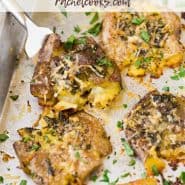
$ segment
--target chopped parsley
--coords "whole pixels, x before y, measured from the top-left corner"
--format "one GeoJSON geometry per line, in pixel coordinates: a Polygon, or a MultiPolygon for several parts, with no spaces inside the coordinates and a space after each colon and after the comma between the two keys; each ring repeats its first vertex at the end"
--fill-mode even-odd
{"type": "Polygon", "coordinates": [[[45,142],[48,143],[52,142],[51,141],[47,135],[44,135],[43,137],[45,142]]]}
{"type": "Polygon", "coordinates": [[[180,79],[178,75],[174,75],[170,77],[172,80],[179,80],[180,79]]]}
{"type": "Polygon", "coordinates": [[[98,21],[99,17],[99,13],[97,11],[92,18],[90,22],[90,24],[93,24],[98,21]]]}
{"type": "Polygon", "coordinates": [[[126,173],[122,175],[121,174],[121,178],[125,178],[131,175],[128,171],[127,173],[126,173]]]}
{"type": "Polygon", "coordinates": [[[100,59],[96,62],[99,66],[113,67],[111,66],[113,65],[111,61],[105,57],[100,59]]]}
{"type": "Polygon", "coordinates": [[[134,166],[136,163],[137,162],[133,159],[130,160],[128,165],[130,166],[134,166]]]}
{"type": "Polygon", "coordinates": [[[182,173],[181,171],[180,179],[182,183],[185,183],[185,171],[183,171],[182,173]]]}
{"type": "Polygon", "coordinates": [[[123,138],[121,138],[121,141],[123,145],[127,155],[130,156],[134,156],[134,151],[133,150],[127,141],[123,138]]]}
{"type": "Polygon", "coordinates": [[[0,177],[0,184],[3,184],[4,183],[4,179],[1,175],[0,177]]]}
{"type": "Polygon", "coordinates": [[[142,18],[133,18],[132,21],[133,24],[138,25],[142,24],[144,21],[145,20],[144,17],[140,17],[142,18]]]}
{"type": "Polygon", "coordinates": [[[179,86],[179,89],[184,89],[185,87],[183,86],[179,86]]]}
{"type": "Polygon", "coordinates": [[[180,67],[180,69],[178,73],[179,77],[182,77],[180,78],[185,77],[185,68],[184,67],[180,67]]]}
{"type": "Polygon", "coordinates": [[[84,44],[82,45],[86,44],[86,38],[84,37],[77,38],[73,35],[70,36],[70,38],[69,36],[67,40],[64,44],[64,48],[67,50],[72,49],[72,47],[76,44],[84,44]]]}
{"type": "Polygon", "coordinates": [[[85,37],[81,37],[80,39],[79,37],[76,41],[77,44],[80,44],[84,45],[88,42],[87,41],[85,37]]]}
{"type": "Polygon", "coordinates": [[[74,32],[79,33],[81,32],[81,27],[80,29],[79,25],[76,25],[74,28],[74,32]]]}
{"type": "Polygon", "coordinates": [[[86,17],[87,16],[91,15],[92,12],[85,12],[86,17]]]}
{"type": "Polygon", "coordinates": [[[117,124],[117,128],[123,129],[123,121],[118,121],[117,124]]]}
{"type": "Polygon", "coordinates": [[[19,95],[13,95],[9,97],[14,101],[16,101],[19,97],[19,95]]]}
{"type": "Polygon", "coordinates": [[[143,60],[146,64],[147,63],[151,62],[152,58],[153,57],[147,57],[143,58],[143,60]]]}
{"type": "Polygon", "coordinates": [[[170,91],[170,87],[169,86],[165,86],[161,89],[164,91],[169,92],[170,91]]]}
{"type": "Polygon", "coordinates": [[[98,36],[98,35],[100,32],[102,28],[102,22],[99,22],[97,23],[90,28],[87,32],[92,35],[94,36],[98,36]]]}
{"type": "Polygon", "coordinates": [[[119,178],[118,178],[115,180],[111,182],[110,183],[110,179],[108,175],[110,172],[110,171],[106,169],[105,171],[104,169],[103,178],[99,181],[102,182],[108,183],[108,185],[116,185],[119,180],[119,178]]]}
{"type": "Polygon", "coordinates": [[[134,64],[135,65],[137,69],[141,67],[142,62],[140,60],[136,60],[134,64]]]}
{"type": "Polygon", "coordinates": [[[61,14],[62,14],[67,18],[68,15],[66,11],[62,11],[61,14]]]}
{"type": "Polygon", "coordinates": [[[0,143],[6,141],[9,137],[7,134],[0,134],[0,143]]]}
{"type": "Polygon", "coordinates": [[[27,181],[25,180],[21,180],[20,184],[18,185],[27,185],[27,181]]]}
{"type": "Polygon", "coordinates": [[[31,140],[31,137],[27,136],[25,137],[23,137],[23,142],[26,143],[31,140]]]}
{"type": "Polygon", "coordinates": [[[67,41],[64,43],[64,48],[68,50],[71,49],[72,49],[73,45],[75,44],[76,38],[74,35],[70,35],[72,36],[68,37],[67,41]]]}
{"type": "Polygon", "coordinates": [[[33,144],[31,148],[32,151],[38,151],[40,147],[41,146],[37,144],[33,144]]]}
{"type": "Polygon", "coordinates": [[[123,104],[123,106],[125,109],[129,106],[127,104],[123,104]]]}
{"type": "Polygon", "coordinates": [[[147,176],[146,172],[143,172],[141,175],[142,178],[146,178],[147,176]]]}
{"type": "Polygon", "coordinates": [[[112,163],[115,164],[117,163],[117,160],[115,158],[112,163]]]}
{"type": "Polygon", "coordinates": [[[77,152],[75,152],[75,157],[78,161],[81,157],[80,154],[77,150],[77,152]]]}
{"type": "Polygon", "coordinates": [[[181,80],[179,79],[185,77],[185,68],[184,67],[180,67],[179,71],[177,71],[174,75],[170,77],[172,80],[181,80]]]}
{"type": "Polygon", "coordinates": [[[159,174],[158,167],[157,169],[156,165],[153,165],[152,167],[152,171],[154,176],[158,176],[159,174]]]}
{"type": "Polygon", "coordinates": [[[166,180],[164,180],[163,183],[163,185],[171,185],[171,182],[166,180]]]}
{"type": "Polygon", "coordinates": [[[119,178],[118,178],[112,182],[111,182],[107,185],[116,185],[119,180],[119,178]]]}
{"type": "Polygon", "coordinates": [[[90,180],[94,182],[96,182],[98,178],[98,176],[96,175],[94,175],[90,177],[90,180]]]}
{"type": "Polygon", "coordinates": [[[106,169],[106,171],[105,169],[103,173],[103,177],[100,181],[100,182],[104,182],[109,183],[110,181],[110,179],[108,175],[110,172],[110,171],[106,169]]]}
{"type": "Polygon", "coordinates": [[[148,32],[148,31],[143,30],[142,32],[141,30],[140,36],[144,41],[148,43],[150,40],[150,36],[148,32]]]}

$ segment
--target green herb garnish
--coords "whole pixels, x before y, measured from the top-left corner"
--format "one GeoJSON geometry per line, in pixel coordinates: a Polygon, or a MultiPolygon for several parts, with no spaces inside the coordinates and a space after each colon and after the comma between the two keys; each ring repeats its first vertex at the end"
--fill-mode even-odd
{"type": "Polygon", "coordinates": [[[103,58],[101,58],[101,59],[97,61],[97,64],[100,66],[112,67],[112,65],[113,65],[111,61],[105,57],[103,58]]]}
{"type": "Polygon", "coordinates": [[[63,14],[67,19],[67,15],[68,16],[66,11],[62,11],[61,14],[63,14]]]}
{"type": "Polygon", "coordinates": [[[85,37],[80,37],[82,38],[78,38],[76,42],[78,43],[76,44],[80,44],[84,45],[88,42],[87,41],[85,37]]]}
{"type": "Polygon", "coordinates": [[[48,143],[50,143],[51,142],[48,136],[46,135],[43,136],[45,142],[48,143]]]}
{"type": "Polygon", "coordinates": [[[136,60],[134,64],[135,65],[137,69],[141,67],[142,62],[140,60],[136,60]]]}
{"type": "Polygon", "coordinates": [[[91,15],[92,12],[85,12],[86,17],[87,16],[91,15]]]}
{"type": "Polygon", "coordinates": [[[0,134],[0,143],[6,141],[9,137],[7,134],[0,134]]]}
{"type": "Polygon", "coordinates": [[[128,165],[130,166],[134,166],[136,163],[137,162],[133,159],[130,160],[128,165]]]}
{"type": "Polygon", "coordinates": [[[27,185],[27,181],[25,180],[21,180],[20,184],[18,185],[27,185]]]}
{"type": "Polygon", "coordinates": [[[98,176],[96,175],[94,175],[90,177],[90,180],[94,182],[96,182],[96,181],[98,178],[98,176]]]}
{"type": "Polygon", "coordinates": [[[169,86],[165,86],[161,89],[164,91],[169,92],[170,91],[170,87],[169,86]]]}
{"type": "Polygon", "coordinates": [[[159,174],[158,167],[157,169],[156,165],[153,165],[152,167],[152,171],[154,176],[158,176],[159,174]]]}
{"type": "Polygon", "coordinates": [[[143,172],[141,175],[142,178],[146,178],[147,176],[146,172],[143,172]]]}
{"type": "Polygon", "coordinates": [[[171,77],[172,80],[181,80],[179,79],[185,77],[185,68],[184,67],[180,67],[179,71],[177,72],[172,76],[171,77]]]}
{"type": "Polygon", "coordinates": [[[122,175],[121,174],[121,178],[125,178],[131,175],[128,171],[127,173],[126,173],[122,175]]]}
{"type": "Polygon", "coordinates": [[[140,36],[144,41],[148,43],[150,40],[150,36],[148,32],[148,31],[143,30],[142,32],[141,30],[140,36]]]}
{"type": "Polygon", "coordinates": [[[98,21],[99,17],[99,13],[97,12],[96,12],[90,22],[90,24],[93,24],[98,21]]]}
{"type": "Polygon", "coordinates": [[[101,182],[105,182],[109,183],[110,181],[108,174],[110,173],[110,171],[106,169],[107,170],[104,170],[103,174],[103,178],[99,181],[101,182]]]}
{"type": "Polygon", "coordinates": [[[179,78],[180,80],[179,75],[175,75],[170,77],[172,80],[179,80],[179,78]]]}
{"type": "Polygon", "coordinates": [[[121,138],[121,141],[128,156],[134,156],[134,151],[133,150],[127,141],[123,138],[121,138]]]}
{"type": "Polygon", "coordinates": [[[102,22],[99,22],[97,23],[93,26],[87,31],[88,33],[94,36],[97,36],[100,32],[102,28],[102,22]]]}
{"type": "Polygon", "coordinates": [[[118,178],[112,182],[111,182],[107,185],[116,185],[119,180],[119,178],[118,178]]]}
{"type": "Polygon", "coordinates": [[[123,122],[122,121],[118,121],[117,124],[117,128],[123,129],[123,122]]]}
{"type": "Polygon", "coordinates": [[[40,147],[41,146],[37,144],[33,144],[31,148],[32,151],[38,151],[40,147]]]}
{"type": "Polygon", "coordinates": [[[16,101],[19,97],[19,95],[13,95],[9,97],[14,101],[16,101]]]}
{"type": "Polygon", "coordinates": [[[74,35],[70,35],[72,36],[68,37],[67,41],[64,43],[64,48],[68,50],[71,49],[72,49],[73,45],[75,44],[76,38],[74,35]]]}
{"type": "Polygon", "coordinates": [[[182,183],[185,183],[185,171],[183,171],[182,173],[181,171],[180,179],[182,183]]]}
{"type": "Polygon", "coordinates": [[[147,63],[151,62],[152,58],[153,57],[146,57],[142,59],[144,60],[143,61],[147,63]]]}
{"type": "Polygon", "coordinates": [[[185,87],[183,86],[179,86],[179,89],[184,89],[185,87]]]}
{"type": "Polygon", "coordinates": [[[115,158],[112,163],[115,164],[117,163],[117,160],[115,158]]]}
{"type": "Polygon", "coordinates": [[[4,183],[4,179],[1,175],[0,177],[0,184],[3,184],[4,183]]]}
{"type": "Polygon", "coordinates": [[[81,157],[80,154],[77,150],[77,152],[75,152],[75,157],[78,161],[81,157]]]}
{"type": "Polygon", "coordinates": [[[127,104],[123,104],[123,106],[125,109],[129,106],[127,104]]]}
{"type": "Polygon", "coordinates": [[[171,182],[166,180],[164,180],[163,185],[171,185],[171,182]]]}
{"type": "Polygon", "coordinates": [[[23,142],[26,143],[31,140],[31,137],[27,136],[25,137],[23,137],[23,142]]]}
{"type": "Polygon", "coordinates": [[[180,78],[181,76],[181,78],[184,77],[185,77],[185,68],[183,67],[181,67],[178,74],[180,78]]]}
{"type": "Polygon", "coordinates": [[[81,29],[79,26],[80,25],[76,25],[74,28],[74,32],[79,33],[80,33],[81,29]]]}
{"type": "Polygon", "coordinates": [[[132,19],[132,23],[136,25],[139,25],[144,22],[145,18],[144,20],[144,17],[140,18],[134,18],[132,19]]]}

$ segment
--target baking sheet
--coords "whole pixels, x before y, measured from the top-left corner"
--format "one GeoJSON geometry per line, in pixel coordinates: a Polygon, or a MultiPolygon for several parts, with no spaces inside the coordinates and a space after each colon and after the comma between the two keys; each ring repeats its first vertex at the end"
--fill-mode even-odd
{"type": "Polygon", "coordinates": [[[6,98],[7,93],[12,75],[14,68],[16,65],[16,59],[18,54],[23,47],[24,42],[26,34],[26,33],[22,26],[18,24],[16,20],[12,15],[4,13],[0,13],[0,41],[1,39],[0,46],[0,116],[1,118],[1,113],[5,98],[6,98]]]}
{"type": "MultiPolygon", "coordinates": [[[[131,158],[123,154],[120,138],[124,137],[124,132],[118,130],[116,125],[118,120],[122,120],[132,108],[137,101],[148,92],[156,88],[161,91],[164,86],[170,86],[170,91],[176,95],[185,95],[185,89],[179,89],[179,86],[185,85],[185,79],[174,81],[169,78],[173,75],[173,70],[169,69],[158,79],[154,79],[150,81],[146,78],[142,83],[132,78],[126,76],[122,73],[122,78],[123,90],[112,105],[112,106],[105,110],[94,110],[93,112],[88,107],[86,110],[97,117],[102,119],[103,123],[109,137],[110,135],[113,148],[113,152],[109,157],[105,159],[102,168],[97,172],[99,176],[98,180],[95,182],[89,181],[88,185],[105,185],[108,183],[101,182],[103,170],[107,169],[111,172],[109,173],[110,181],[112,182],[119,178],[118,184],[141,178],[144,172],[144,168],[142,162],[136,158],[136,165],[132,166],[127,166],[131,158]],[[132,174],[125,178],[121,178],[121,175],[127,173],[132,174]],[[127,104],[129,108],[123,108],[122,104],[127,104]],[[112,163],[116,160],[118,161],[114,164],[112,163]]],[[[37,101],[30,93],[30,83],[34,69],[34,64],[32,60],[28,60],[24,54],[22,54],[21,59],[18,66],[14,72],[9,91],[4,108],[0,125],[0,132],[7,130],[9,134],[10,138],[5,142],[0,145],[0,151],[4,151],[15,158],[6,163],[2,161],[2,155],[0,155],[0,176],[3,176],[5,180],[4,184],[10,183],[17,184],[24,179],[28,181],[28,185],[34,185],[33,181],[19,168],[19,163],[14,151],[12,145],[19,137],[16,131],[17,130],[24,127],[30,127],[37,121],[42,110],[37,101]],[[12,95],[19,95],[18,101],[13,101],[8,97],[12,95]]],[[[68,13],[68,18],[65,18],[62,14],[46,13],[36,13],[33,17],[39,25],[52,27],[56,26],[58,34],[63,31],[62,39],[64,39],[70,35],[74,34],[73,29],[77,24],[86,31],[89,25],[87,17],[82,13],[68,13]]],[[[185,168],[181,166],[178,170],[174,171],[168,170],[164,171],[164,176],[167,177],[173,174],[173,176],[170,180],[174,180],[175,176],[179,176],[180,172],[185,168]]]]}

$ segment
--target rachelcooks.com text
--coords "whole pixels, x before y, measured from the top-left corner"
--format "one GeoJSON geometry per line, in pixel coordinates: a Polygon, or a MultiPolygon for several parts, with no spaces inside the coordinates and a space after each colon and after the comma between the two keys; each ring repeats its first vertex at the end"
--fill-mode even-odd
{"type": "Polygon", "coordinates": [[[80,7],[82,8],[89,7],[93,6],[91,7],[109,8],[107,7],[121,6],[130,7],[131,5],[131,0],[56,0],[55,3],[56,6],[61,5],[65,8],[72,7],[80,7]]]}

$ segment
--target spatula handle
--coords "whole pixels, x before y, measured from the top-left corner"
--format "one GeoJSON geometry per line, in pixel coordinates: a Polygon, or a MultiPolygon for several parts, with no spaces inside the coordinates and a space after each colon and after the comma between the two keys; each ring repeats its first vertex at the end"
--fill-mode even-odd
{"type": "Polygon", "coordinates": [[[16,1],[17,0],[2,0],[2,2],[8,11],[10,11],[21,24],[26,27],[26,16],[27,16],[24,11],[19,5],[16,1]]]}

